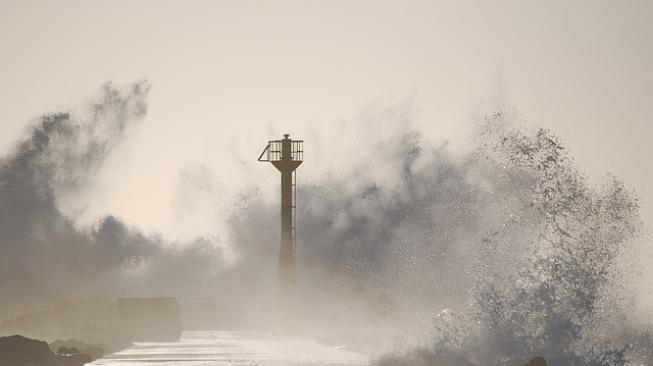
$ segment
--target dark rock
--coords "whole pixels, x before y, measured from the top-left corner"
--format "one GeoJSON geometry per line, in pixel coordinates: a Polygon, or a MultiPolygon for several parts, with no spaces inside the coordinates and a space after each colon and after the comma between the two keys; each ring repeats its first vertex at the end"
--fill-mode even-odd
{"type": "Polygon", "coordinates": [[[525,366],[547,366],[547,364],[544,358],[542,357],[536,357],[527,363],[525,366]]]}
{"type": "Polygon", "coordinates": [[[84,354],[76,353],[78,354],[62,355],[57,355],[56,358],[58,366],[81,366],[87,363],[93,362],[90,355],[84,354]]]}
{"type": "Polygon", "coordinates": [[[82,341],[72,339],[66,340],[56,340],[49,345],[52,350],[57,350],[57,354],[62,355],[74,354],[78,353],[90,355],[93,361],[100,358],[105,354],[104,348],[100,346],[95,344],[88,344],[82,341]]]}
{"type": "Polygon", "coordinates": [[[58,366],[56,358],[46,342],[28,338],[18,335],[14,335],[7,337],[0,337],[0,365],[5,366],[58,366]]]}

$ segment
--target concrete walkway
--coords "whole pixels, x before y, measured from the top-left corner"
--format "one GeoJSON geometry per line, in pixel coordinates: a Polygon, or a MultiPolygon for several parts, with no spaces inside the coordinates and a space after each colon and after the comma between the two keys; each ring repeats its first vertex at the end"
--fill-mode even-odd
{"type": "Polygon", "coordinates": [[[208,331],[204,332],[184,332],[180,341],[172,343],[138,343],[128,349],[95,361],[90,365],[123,366],[149,366],[160,365],[173,366],[227,365],[266,366],[288,366],[337,365],[342,366],[367,365],[369,360],[367,356],[328,347],[309,340],[285,337],[263,332],[208,331]]]}

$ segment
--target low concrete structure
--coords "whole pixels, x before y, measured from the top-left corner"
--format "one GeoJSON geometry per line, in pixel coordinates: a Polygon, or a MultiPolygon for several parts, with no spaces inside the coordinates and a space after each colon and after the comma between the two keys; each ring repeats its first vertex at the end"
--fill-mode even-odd
{"type": "Polygon", "coordinates": [[[120,321],[120,327],[125,334],[133,341],[137,342],[148,341],[177,341],[181,336],[181,312],[180,307],[175,298],[169,297],[145,297],[141,298],[122,298],[118,299],[118,310],[120,321]]]}

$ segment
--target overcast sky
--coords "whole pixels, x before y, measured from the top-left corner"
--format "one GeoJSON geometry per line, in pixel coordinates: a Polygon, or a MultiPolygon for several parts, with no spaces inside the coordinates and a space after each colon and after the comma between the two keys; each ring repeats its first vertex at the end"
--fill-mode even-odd
{"type": "MultiPolygon", "coordinates": [[[[255,159],[267,140],[287,132],[306,139],[307,157],[310,161],[310,135],[332,132],[331,142],[337,147],[337,125],[354,118],[369,104],[410,103],[427,138],[437,140],[453,139],[463,146],[471,122],[493,109],[497,100],[503,100],[529,123],[555,130],[592,178],[612,171],[640,193],[646,222],[653,223],[653,145],[651,141],[653,106],[653,1],[117,1],[0,1],[0,152],[7,153],[33,119],[44,112],[73,109],[98,93],[99,86],[109,80],[121,85],[146,77],[152,86],[148,116],[104,170],[94,213],[112,213],[149,231],[170,231],[180,170],[197,165],[211,165],[224,192],[237,192],[242,182],[232,176],[240,160],[255,159]]],[[[265,174],[266,179],[274,173],[268,166],[265,174]]]]}

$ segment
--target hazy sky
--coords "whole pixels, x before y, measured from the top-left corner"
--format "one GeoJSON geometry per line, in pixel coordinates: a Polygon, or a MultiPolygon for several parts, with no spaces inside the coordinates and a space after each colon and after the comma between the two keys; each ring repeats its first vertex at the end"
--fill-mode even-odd
{"type": "MultiPolygon", "coordinates": [[[[98,203],[91,215],[109,211],[147,230],[166,232],[173,220],[180,171],[201,164],[214,168],[215,179],[223,192],[237,192],[242,182],[232,176],[240,161],[255,159],[267,140],[287,132],[305,139],[309,161],[312,137],[317,133],[329,134],[336,154],[339,127],[370,104],[410,103],[425,134],[431,139],[455,138],[462,145],[470,123],[491,110],[499,98],[518,111],[527,122],[556,130],[591,177],[611,172],[639,191],[646,221],[653,222],[653,169],[649,161],[653,154],[651,118],[653,107],[653,1],[368,1],[16,1],[0,0],[0,152],[7,153],[32,119],[45,112],[75,108],[96,94],[100,85],[111,80],[120,85],[146,77],[152,85],[150,109],[143,125],[134,131],[119,154],[109,161],[98,188],[98,203]]],[[[272,179],[273,169],[261,166],[265,179],[272,179]]],[[[308,171],[320,171],[314,165],[308,171]]]]}

